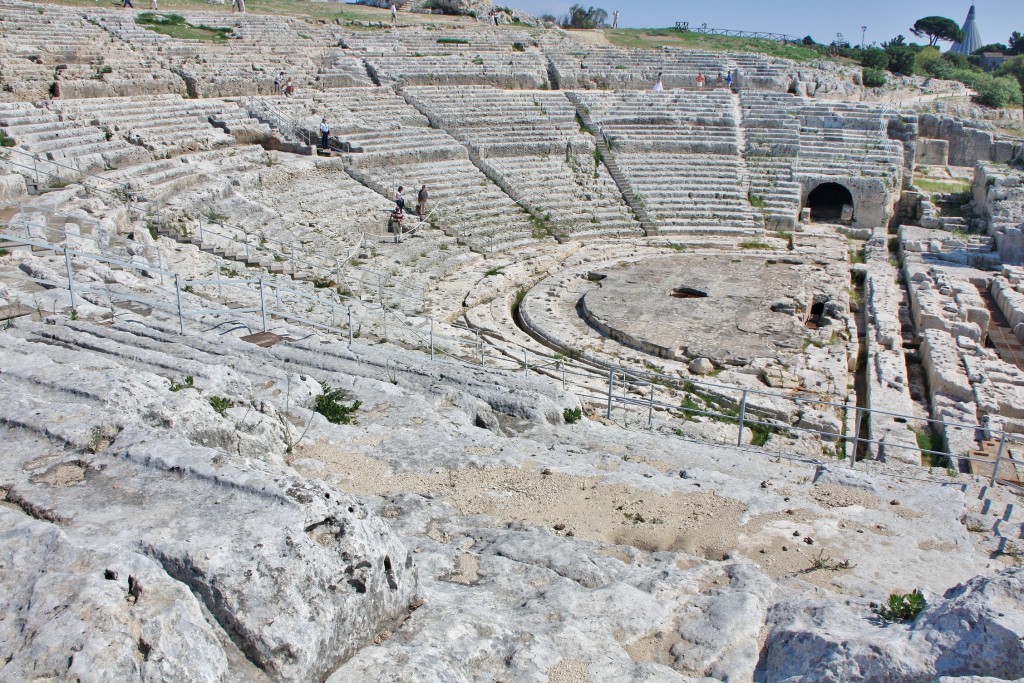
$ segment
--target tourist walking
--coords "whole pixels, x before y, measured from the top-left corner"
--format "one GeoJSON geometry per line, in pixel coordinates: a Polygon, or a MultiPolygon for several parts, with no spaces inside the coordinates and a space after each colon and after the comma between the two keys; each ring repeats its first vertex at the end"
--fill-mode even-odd
{"type": "Polygon", "coordinates": [[[284,96],[289,97],[295,93],[296,87],[292,78],[290,76],[286,82],[284,88],[284,96]]]}
{"type": "Polygon", "coordinates": [[[612,29],[619,29],[619,10],[615,10],[613,13],[613,22],[612,29]]]}
{"type": "Polygon", "coordinates": [[[159,9],[157,0],[150,0],[150,9],[153,10],[157,10],[159,9]]]}
{"type": "Polygon", "coordinates": [[[134,9],[134,5],[132,4],[131,0],[123,0],[122,8],[130,8],[134,9]]]}
{"type": "Polygon", "coordinates": [[[324,149],[328,149],[329,145],[329,136],[330,130],[329,126],[327,122],[327,118],[325,115],[320,123],[319,128],[321,135],[321,147],[324,149]]]}
{"type": "Polygon", "coordinates": [[[390,9],[391,19],[392,25],[394,28],[397,24],[397,13],[398,9],[396,3],[392,2],[390,9]]]}
{"type": "Polygon", "coordinates": [[[702,73],[698,73],[696,80],[697,88],[702,89],[705,83],[705,78],[702,73]]]}
{"type": "Polygon", "coordinates": [[[273,83],[274,87],[274,95],[280,95],[282,91],[282,84],[284,77],[284,72],[282,72],[276,76],[273,83]]]}
{"type": "Polygon", "coordinates": [[[404,188],[403,186],[399,186],[396,191],[394,200],[395,202],[397,211],[403,213],[405,209],[404,188]]]}
{"type": "Polygon", "coordinates": [[[423,184],[417,195],[417,214],[420,220],[422,220],[428,198],[428,193],[426,185],[423,184]]]}
{"type": "Polygon", "coordinates": [[[662,79],[663,74],[659,73],[656,81],[652,89],[653,92],[659,93],[664,90],[662,79]]]}

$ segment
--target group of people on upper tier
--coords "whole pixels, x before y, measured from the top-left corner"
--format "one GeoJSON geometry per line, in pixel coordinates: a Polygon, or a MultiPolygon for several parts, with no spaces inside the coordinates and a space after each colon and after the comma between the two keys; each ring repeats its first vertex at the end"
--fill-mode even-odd
{"type": "MultiPolygon", "coordinates": [[[[720,73],[714,80],[706,76],[702,73],[698,73],[696,80],[696,86],[698,90],[702,90],[706,85],[720,88],[727,87],[731,89],[733,82],[733,74],[730,72],[724,75],[720,73]]],[[[663,73],[659,73],[656,81],[652,89],[653,92],[664,92],[663,73]]]]}

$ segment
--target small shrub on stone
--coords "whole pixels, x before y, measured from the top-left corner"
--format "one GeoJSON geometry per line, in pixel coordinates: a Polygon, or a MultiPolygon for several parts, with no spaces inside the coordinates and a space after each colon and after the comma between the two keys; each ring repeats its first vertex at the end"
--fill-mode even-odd
{"type": "Polygon", "coordinates": [[[227,409],[233,407],[233,401],[224,397],[214,396],[209,399],[210,406],[219,414],[224,415],[227,409]]]}
{"type": "Polygon", "coordinates": [[[886,85],[887,80],[883,70],[873,68],[865,67],[862,72],[862,81],[865,87],[877,88],[886,85]]]}
{"type": "Polygon", "coordinates": [[[915,590],[910,593],[894,593],[890,594],[888,601],[878,609],[878,614],[887,621],[894,622],[909,622],[915,620],[927,604],[920,590],[915,590]]]}
{"type": "Polygon", "coordinates": [[[582,417],[582,412],[581,408],[573,408],[571,409],[567,408],[563,410],[563,419],[568,424],[576,424],[582,417]]]}
{"type": "Polygon", "coordinates": [[[315,399],[314,410],[325,417],[331,424],[355,424],[353,415],[361,407],[361,401],[356,400],[348,406],[343,403],[347,393],[341,389],[333,389],[325,382],[321,382],[322,393],[315,399]]]}

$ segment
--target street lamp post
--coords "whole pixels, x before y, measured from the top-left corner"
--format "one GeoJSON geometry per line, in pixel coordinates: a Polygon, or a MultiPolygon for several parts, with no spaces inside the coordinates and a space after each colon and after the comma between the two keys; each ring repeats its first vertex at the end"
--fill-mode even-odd
{"type": "Polygon", "coordinates": [[[866,34],[867,26],[862,26],[861,28],[862,32],[862,36],[861,49],[863,50],[865,47],[865,38],[866,34]]]}

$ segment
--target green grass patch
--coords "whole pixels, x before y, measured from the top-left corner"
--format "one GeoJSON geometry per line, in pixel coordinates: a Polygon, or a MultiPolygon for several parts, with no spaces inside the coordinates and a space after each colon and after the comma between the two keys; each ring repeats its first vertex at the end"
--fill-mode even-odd
{"type": "Polygon", "coordinates": [[[459,38],[449,38],[438,38],[436,41],[437,44],[444,45],[469,45],[470,41],[465,39],[459,38]]]}
{"type": "Polygon", "coordinates": [[[189,24],[181,15],[170,13],[166,14],[150,12],[143,12],[136,16],[136,23],[150,30],[176,39],[215,42],[225,42],[233,29],[189,24]]]}
{"type": "Polygon", "coordinates": [[[772,247],[767,243],[755,240],[746,240],[740,243],[740,247],[744,249],[769,249],[772,247]]]}
{"type": "Polygon", "coordinates": [[[947,181],[918,178],[914,180],[914,186],[921,190],[931,193],[956,194],[970,194],[972,190],[972,182],[965,180],[952,180],[947,181]]]}
{"type": "Polygon", "coordinates": [[[571,409],[567,408],[563,410],[563,419],[568,424],[574,424],[580,421],[582,417],[582,412],[581,408],[575,408],[571,409]]]}
{"type": "Polygon", "coordinates": [[[725,52],[750,52],[802,62],[825,58],[816,51],[797,45],[768,40],[706,35],[693,32],[686,32],[674,29],[615,29],[603,31],[606,37],[613,45],[620,47],[654,49],[669,47],[725,52]]]}
{"type": "Polygon", "coordinates": [[[16,143],[15,139],[7,135],[6,131],[0,130],[0,147],[13,147],[16,143]]]}
{"type": "Polygon", "coordinates": [[[748,193],[748,200],[751,206],[758,209],[763,209],[766,204],[764,198],[758,195],[752,193],[748,193]]]}

